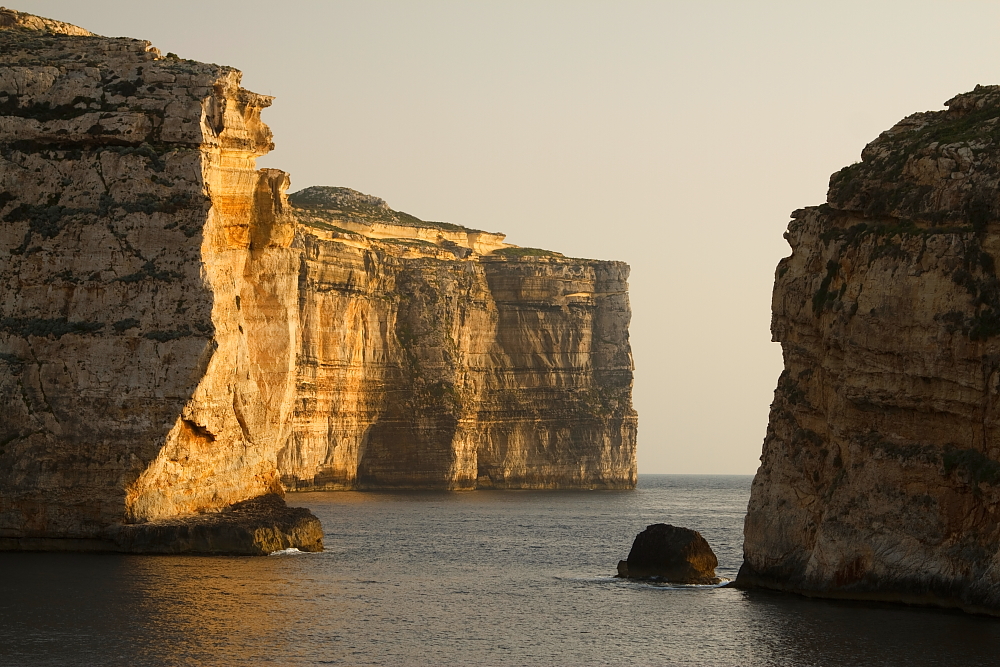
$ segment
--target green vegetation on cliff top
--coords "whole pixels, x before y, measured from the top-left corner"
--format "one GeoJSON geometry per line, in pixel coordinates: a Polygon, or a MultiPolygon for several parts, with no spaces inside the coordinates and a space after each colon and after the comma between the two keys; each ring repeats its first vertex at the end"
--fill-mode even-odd
{"type": "Polygon", "coordinates": [[[974,91],[957,96],[948,102],[949,110],[914,114],[882,134],[864,150],[861,161],[840,170],[831,176],[828,200],[833,209],[858,212],[869,218],[889,217],[904,220],[919,220],[934,226],[970,225],[979,232],[990,222],[1000,219],[1000,204],[993,195],[1000,175],[1000,86],[977,86],[974,91]],[[941,190],[948,187],[947,172],[937,179],[929,181],[926,176],[950,161],[954,162],[952,180],[963,185],[960,201],[941,206],[941,190]],[[926,158],[926,166],[921,167],[916,162],[926,158]]]}
{"type": "Polygon", "coordinates": [[[479,232],[483,231],[444,222],[425,221],[407,213],[393,210],[382,199],[344,187],[320,186],[312,186],[292,194],[288,198],[292,205],[328,219],[364,223],[381,223],[434,229],[457,232],[479,232]]]}

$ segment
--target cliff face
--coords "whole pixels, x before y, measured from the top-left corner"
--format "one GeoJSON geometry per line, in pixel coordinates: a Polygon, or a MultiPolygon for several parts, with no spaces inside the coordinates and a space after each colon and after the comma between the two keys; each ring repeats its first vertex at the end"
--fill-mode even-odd
{"type": "Polygon", "coordinates": [[[745,525],[745,560],[739,582],[827,596],[938,604],[994,612],[1000,610],[1000,291],[996,263],[1000,251],[1000,87],[979,87],[948,102],[949,110],[911,115],[867,146],[860,162],[832,175],[827,205],[796,211],[785,235],[793,250],[777,267],[773,301],[772,336],[782,344],[785,366],[776,389],[760,468],[755,479],[745,525]]]}
{"type": "MultiPolygon", "coordinates": [[[[259,117],[271,99],[242,89],[238,70],[162,56],[147,42],[99,37],[77,27],[0,8],[0,423],[0,549],[32,539],[115,539],[114,526],[161,522],[156,535],[208,529],[162,522],[224,508],[289,488],[424,487],[629,487],[635,484],[635,415],[632,410],[626,266],[512,247],[499,235],[423,220],[389,209],[383,201],[338,188],[312,188],[287,201],[288,176],[277,170],[255,170],[255,158],[272,149],[271,134],[259,117]]],[[[149,548],[150,536],[132,531],[120,539],[149,548]]]]}
{"type": "Polygon", "coordinates": [[[288,178],[279,172],[254,170],[254,159],[271,148],[270,133],[258,116],[271,100],[239,88],[240,72],[224,67],[164,58],[146,42],[30,29],[5,14],[7,27],[0,30],[0,272],[3,288],[0,316],[0,508],[0,537],[93,537],[115,521],[142,521],[212,509],[280,489],[274,451],[287,436],[294,396],[298,253],[290,248],[294,229],[279,195],[288,178]]]}
{"type": "Polygon", "coordinates": [[[451,488],[631,488],[635,483],[635,415],[631,407],[631,360],[628,343],[627,266],[621,263],[571,259],[552,253],[507,246],[501,236],[441,223],[427,223],[389,209],[382,201],[346,189],[311,188],[292,196],[300,223],[294,245],[303,251],[300,285],[301,344],[294,435],[278,457],[284,484],[294,489],[414,487],[451,488]]]}

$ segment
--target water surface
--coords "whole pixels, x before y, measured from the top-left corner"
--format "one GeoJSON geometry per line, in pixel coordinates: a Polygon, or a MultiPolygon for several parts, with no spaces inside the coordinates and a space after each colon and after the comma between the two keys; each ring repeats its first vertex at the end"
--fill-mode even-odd
{"type": "Polygon", "coordinates": [[[741,560],[742,526],[751,476],[640,476],[638,490],[617,492],[486,491],[467,493],[313,493],[289,495],[290,504],[309,506],[324,522],[326,553],[288,554],[262,558],[0,553],[0,665],[315,665],[786,665],[790,666],[905,665],[996,665],[1000,648],[1000,620],[931,609],[821,601],[774,593],[662,587],[612,578],[618,559],[625,557],[635,535],[651,522],[667,522],[700,530],[720,557],[719,576],[734,578],[741,560]]]}

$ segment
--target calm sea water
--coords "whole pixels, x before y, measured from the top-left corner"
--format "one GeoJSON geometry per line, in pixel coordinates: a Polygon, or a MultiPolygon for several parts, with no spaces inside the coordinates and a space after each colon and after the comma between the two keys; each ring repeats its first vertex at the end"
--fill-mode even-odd
{"type": "Polygon", "coordinates": [[[873,665],[995,665],[1000,663],[1000,620],[928,609],[818,601],[787,595],[720,588],[663,587],[613,579],[617,560],[626,556],[635,535],[649,523],[668,522],[700,530],[720,557],[719,576],[734,578],[740,562],[742,521],[752,478],[748,476],[642,476],[632,492],[316,493],[291,495],[291,504],[309,506],[324,522],[327,552],[252,558],[0,553],[0,664],[7,665],[756,665],[822,666],[873,665]]]}

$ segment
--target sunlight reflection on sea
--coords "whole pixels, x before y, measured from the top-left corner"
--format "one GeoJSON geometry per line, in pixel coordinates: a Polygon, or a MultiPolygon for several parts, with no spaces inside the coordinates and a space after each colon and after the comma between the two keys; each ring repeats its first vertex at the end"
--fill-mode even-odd
{"type": "Polygon", "coordinates": [[[660,521],[699,529],[720,557],[719,577],[734,578],[741,560],[742,524],[751,480],[749,476],[643,476],[634,492],[312,493],[288,496],[291,504],[309,506],[323,521],[327,551],[319,554],[282,554],[272,558],[162,557],[80,554],[0,554],[0,665],[254,665],[258,664],[421,665],[824,665],[993,665],[1000,640],[1000,620],[945,611],[810,600],[793,596],[715,587],[670,587],[613,578],[617,561],[627,555],[633,537],[648,524],[660,521]]]}

